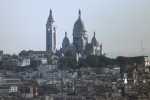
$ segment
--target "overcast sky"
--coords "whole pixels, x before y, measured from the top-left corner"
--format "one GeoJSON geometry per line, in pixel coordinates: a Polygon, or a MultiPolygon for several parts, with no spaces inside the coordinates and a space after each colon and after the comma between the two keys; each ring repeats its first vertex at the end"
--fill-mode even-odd
{"type": "Polygon", "coordinates": [[[89,41],[90,41],[94,31],[96,32],[96,36],[98,41],[103,43],[103,47],[105,52],[108,56],[115,56],[119,55],[132,56],[145,54],[149,54],[150,48],[149,44],[150,42],[150,0],[0,0],[0,49],[7,53],[17,53],[23,49],[30,50],[28,49],[39,50],[45,50],[45,42],[46,30],[45,26],[49,13],[50,7],[53,11],[57,33],[57,48],[60,48],[62,40],[64,36],[66,30],[70,39],[72,42],[72,31],[74,23],[78,17],[78,9],[81,8],[82,19],[85,25],[85,27],[89,36],[89,41]]]}

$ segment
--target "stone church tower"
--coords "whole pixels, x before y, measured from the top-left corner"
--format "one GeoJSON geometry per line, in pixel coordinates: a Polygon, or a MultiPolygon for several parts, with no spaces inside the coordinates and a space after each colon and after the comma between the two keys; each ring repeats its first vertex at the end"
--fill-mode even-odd
{"type": "Polygon", "coordinates": [[[76,52],[80,53],[84,52],[82,51],[85,50],[85,48],[88,42],[88,38],[86,32],[83,21],[81,19],[81,12],[79,9],[79,15],[77,20],[74,25],[73,32],[73,44],[76,49],[76,52]]]}
{"type": "Polygon", "coordinates": [[[54,22],[53,15],[52,14],[52,10],[50,10],[50,13],[47,21],[46,28],[46,51],[48,51],[55,52],[56,50],[56,30],[53,24],[54,22]]]}

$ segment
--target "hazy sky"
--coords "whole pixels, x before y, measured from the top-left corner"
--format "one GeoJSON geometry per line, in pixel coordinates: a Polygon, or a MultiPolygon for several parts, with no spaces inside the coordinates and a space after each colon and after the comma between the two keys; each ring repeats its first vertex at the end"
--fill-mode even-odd
{"type": "Polygon", "coordinates": [[[83,22],[84,20],[85,27],[88,33],[90,41],[93,34],[95,30],[98,41],[103,43],[104,50],[108,56],[127,55],[125,56],[132,55],[141,55],[142,53],[149,54],[150,48],[149,44],[150,42],[150,0],[0,0],[0,49],[7,53],[18,53],[20,50],[25,49],[30,50],[28,49],[39,50],[45,50],[45,42],[46,30],[45,26],[49,13],[50,8],[52,8],[54,16],[56,28],[57,28],[57,47],[60,48],[62,40],[64,36],[65,31],[67,31],[69,37],[72,42],[72,31],[74,23],[78,17],[78,9],[81,8],[82,18],[83,22]],[[142,43],[144,48],[142,51],[142,43]]]}

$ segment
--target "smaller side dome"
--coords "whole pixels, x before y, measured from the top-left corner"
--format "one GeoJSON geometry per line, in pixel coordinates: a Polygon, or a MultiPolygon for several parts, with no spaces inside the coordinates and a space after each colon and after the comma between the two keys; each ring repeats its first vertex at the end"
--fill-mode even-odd
{"type": "Polygon", "coordinates": [[[97,41],[95,36],[95,32],[94,31],[94,36],[92,38],[91,42],[92,46],[99,46],[99,42],[97,41]]]}
{"type": "Polygon", "coordinates": [[[70,43],[70,42],[67,36],[67,32],[65,32],[65,36],[62,43],[62,48],[66,48],[69,47],[70,43]]]}

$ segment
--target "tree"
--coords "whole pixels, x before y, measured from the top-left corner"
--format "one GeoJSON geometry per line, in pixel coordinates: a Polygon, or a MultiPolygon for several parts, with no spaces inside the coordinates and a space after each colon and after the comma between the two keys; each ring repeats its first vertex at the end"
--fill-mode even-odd
{"type": "Polygon", "coordinates": [[[59,63],[57,64],[59,64],[59,68],[62,69],[71,68],[75,69],[77,66],[77,62],[75,58],[76,57],[70,57],[64,56],[66,57],[63,57],[59,59],[59,63]]]}

